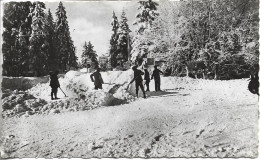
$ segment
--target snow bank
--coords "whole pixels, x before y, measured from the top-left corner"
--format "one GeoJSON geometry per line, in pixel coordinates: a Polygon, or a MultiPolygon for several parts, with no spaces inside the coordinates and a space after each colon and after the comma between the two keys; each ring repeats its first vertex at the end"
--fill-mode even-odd
{"type": "Polygon", "coordinates": [[[64,77],[60,77],[59,80],[62,90],[66,93],[67,98],[59,88],[58,94],[59,100],[52,101],[50,96],[51,92],[51,88],[49,85],[49,81],[46,83],[39,83],[35,86],[27,90],[22,92],[6,90],[3,96],[4,116],[7,117],[26,114],[26,115],[39,114],[46,114],[59,113],[69,111],[74,111],[94,109],[103,106],[110,106],[122,104],[131,101],[135,98],[130,94],[133,94],[133,84],[127,91],[126,89],[128,84],[131,79],[132,72],[130,70],[123,72],[124,71],[103,72],[101,73],[105,83],[102,90],[94,90],[94,85],[90,78],[90,73],[81,72],[77,71],[69,71],[64,77]]]}
{"type": "MultiPolygon", "coordinates": [[[[134,84],[132,84],[126,92],[126,88],[130,81],[133,75],[132,70],[127,70],[129,71],[117,71],[101,72],[102,77],[104,81],[103,88],[102,90],[94,90],[94,83],[91,81],[90,76],[91,73],[87,73],[75,71],[70,71],[63,77],[65,78],[59,78],[60,86],[61,84],[61,89],[65,92],[68,97],[73,98],[81,98],[82,95],[88,96],[89,95],[93,95],[94,97],[98,94],[107,94],[105,97],[113,96],[115,98],[124,100],[128,100],[133,98],[131,95],[135,94],[134,89],[134,84]],[[116,92],[108,96],[110,90],[116,87],[117,85],[120,88],[116,88],[116,92]]],[[[43,84],[39,84],[29,90],[30,91],[28,92],[36,97],[41,98],[47,101],[50,101],[51,97],[50,98],[51,89],[48,81],[48,83],[43,84]]],[[[66,98],[60,89],[58,92],[58,97],[62,98],[66,98]]]]}
{"type": "Polygon", "coordinates": [[[49,76],[46,76],[42,77],[3,77],[2,82],[2,89],[19,90],[26,90],[30,88],[31,88],[39,83],[45,83],[49,81],[49,76]]]}
{"type": "Polygon", "coordinates": [[[34,97],[34,96],[23,91],[19,91],[19,92],[16,90],[12,92],[9,91],[4,93],[2,98],[3,106],[2,104],[3,110],[3,117],[19,116],[25,114],[30,115],[34,114],[43,106],[47,104],[48,103],[44,100],[37,98],[34,97]]]}
{"type": "MultiPolygon", "coordinates": [[[[57,113],[69,111],[89,110],[104,106],[110,106],[122,104],[133,101],[135,96],[135,83],[132,83],[127,90],[126,88],[133,77],[133,70],[129,70],[125,71],[115,71],[101,72],[104,82],[102,90],[94,90],[94,85],[90,78],[90,73],[75,71],[68,71],[64,77],[60,77],[59,80],[62,90],[66,93],[67,98],[59,88],[58,95],[61,100],[52,101],[50,96],[51,92],[51,88],[49,85],[49,81],[46,83],[40,83],[24,92],[5,90],[3,94],[3,107],[5,111],[5,115],[8,116],[16,115],[21,113],[32,112],[31,114],[42,114],[57,113]]],[[[224,92],[226,90],[225,85],[225,81],[194,79],[186,77],[161,77],[161,89],[166,91],[169,90],[179,90],[183,89],[188,90],[208,90],[221,88],[224,92]]],[[[240,85],[239,80],[233,80],[230,87],[235,88],[242,85],[240,85]]],[[[154,92],[154,82],[152,79],[150,85],[150,90],[154,92]]],[[[141,90],[139,90],[139,96],[142,96],[141,90]]],[[[147,93],[148,99],[150,93],[147,93]]],[[[242,86],[246,88],[248,86],[242,86]]]]}

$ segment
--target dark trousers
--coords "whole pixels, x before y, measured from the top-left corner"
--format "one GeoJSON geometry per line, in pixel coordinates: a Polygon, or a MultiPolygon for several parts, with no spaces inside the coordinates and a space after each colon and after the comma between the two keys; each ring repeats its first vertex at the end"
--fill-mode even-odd
{"type": "Polygon", "coordinates": [[[145,84],[146,86],[146,91],[150,91],[149,88],[149,83],[151,82],[146,80],[145,84]]]}
{"type": "Polygon", "coordinates": [[[57,95],[58,87],[52,87],[51,93],[51,97],[53,100],[53,98],[57,98],[57,95]],[[53,96],[54,96],[55,97],[53,97],[53,96]]]}
{"type": "Polygon", "coordinates": [[[95,85],[95,89],[94,87],[95,90],[102,89],[102,84],[100,85],[95,85]]]}
{"type": "Polygon", "coordinates": [[[160,91],[161,90],[160,87],[160,79],[156,79],[154,80],[155,82],[155,91],[160,91]]]}
{"type": "Polygon", "coordinates": [[[138,98],[138,94],[139,88],[140,87],[143,93],[143,96],[146,97],[145,94],[144,87],[142,82],[136,82],[136,95],[138,98]]]}

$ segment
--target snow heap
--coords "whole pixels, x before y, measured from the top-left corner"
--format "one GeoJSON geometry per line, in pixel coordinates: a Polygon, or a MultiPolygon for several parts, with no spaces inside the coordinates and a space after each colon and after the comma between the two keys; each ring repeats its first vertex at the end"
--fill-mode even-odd
{"type": "MultiPolygon", "coordinates": [[[[91,81],[90,76],[91,73],[80,72],[76,71],[69,71],[64,77],[59,79],[60,84],[61,88],[69,98],[73,98],[92,97],[98,97],[98,99],[105,99],[108,97],[120,99],[125,100],[131,99],[132,98],[131,94],[135,93],[131,90],[132,86],[131,88],[130,86],[130,90],[126,91],[126,88],[130,81],[132,77],[131,77],[133,73],[130,69],[129,71],[115,71],[101,72],[102,77],[104,81],[103,88],[102,90],[94,90],[94,83],[91,81]],[[108,92],[114,88],[116,87],[114,86],[119,86],[115,93],[112,94],[108,92]]],[[[51,89],[49,85],[49,83],[42,83],[37,85],[29,90],[29,93],[35,96],[43,99],[47,101],[50,101],[51,97],[50,98],[51,89]]],[[[63,98],[61,99],[65,98],[65,97],[61,90],[59,89],[58,93],[58,97],[63,98]]],[[[112,105],[111,104],[104,102],[100,103],[103,104],[108,105],[112,105]]],[[[100,100],[97,101],[100,102],[100,100]]]]}
{"type": "Polygon", "coordinates": [[[110,106],[122,104],[134,100],[134,90],[133,83],[127,91],[126,89],[134,73],[130,70],[126,71],[118,71],[102,72],[101,74],[103,79],[106,84],[103,84],[103,90],[94,90],[94,84],[90,78],[90,73],[87,73],[83,70],[82,72],[78,71],[70,71],[63,77],[59,78],[61,88],[65,93],[68,96],[66,97],[59,88],[58,94],[59,100],[52,101],[50,96],[51,92],[51,87],[49,86],[49,82],[45,83],[40,83],[28,90],[17,92],[19,91],[5,93],[5,96],[3,100],[4,112],[5,112],[4,117],[8,117],[16,115],[20,115],[24,114],[29,115],[38,113],[39,114],[59,113],[61,112],[72,111],[87,110],[97,108],[103,106],[110,106]]]}
{"type": "MultiPolygon", "coordinates": [[[[133,77],[133,73],[132,69],[127,71],[115,71],[101,72],[104,82],[102,90],[94,90],[94,85],[90,78],[90,73],[75,71],[69,71],[64,77],[58,78],[62,89],[66,93],[67,97],[66,98],[59,88],[58,94],[59,100],[52,101],[50,95],[51,91],[51,87],[49,86],[49,82],[45,83],[40,83],[28,90],[24,91],[19,91],[3,90],[2,102],[3,106],[3,117],[38,114],[47,114],[85,110],[89,110],[105,106],[110,106],[123,104],[134,100],[135,92],[135,83],[131,84],[127,90],[127,86],[133,77]]],[[[165,91],[170,90],[206,90],[204,89],[210,90],[216,88],[226,89],[224,86],[225,81],[218,81],[218,83],[214,80],[193,79],[186,77],[161,77],[161,89],[165,91]]],[[[234,88],[241,85],[236,82],[238,81],[233,81],[232,84],[234,88]]],[[[150,87],[153,92],[154,81],[151,79],[150,87]]],[[[146,92],[148,99],[151,92],[146,92]]],[[[141,90],[139,90],[139,96],[142,96],[141,90]]]]}
{"type": "Polygon", "coordinates": [[[37,112],[41,106],[43,106],[47,104],[48,103],[44,100],[37,98],[30,94],[23,92],[25,91],[20,91],[20,92],[16,90],[15,91],[5,90],[5,92],[2,97],[2,101],[3,115],[4,118],[7,117],[18,115],[18,116],[24,114],[31,115],[37,112]]]}

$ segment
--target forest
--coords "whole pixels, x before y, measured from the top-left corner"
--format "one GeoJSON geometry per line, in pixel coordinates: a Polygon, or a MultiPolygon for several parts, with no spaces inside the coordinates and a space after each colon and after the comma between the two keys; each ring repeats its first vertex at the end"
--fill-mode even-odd
{"type": "MultiPolygon", "coordinates": [[[[112,33],[109,43],[109,63],[112,68],[129,61],[133,65],[141,66],[145,58],[162,58],[171,69],[170,75],[175,76],[182,76],[185,69],[185,64],[196,62],[203,62],[205,66],[206,75],[209,79],[214,73],[218,75],[218,79],[228,79],[247,78],[253,73],[258,72],[259,50],[259,37],[258,33],[259,25],[259,0],[210,0],[206,1],[200,0],[190,0],[170,1],[166,0],[156,1],[149,0],[147,1],[139,1],[134,23],[128,21],[126,13],[123,9],[119,20],[113,11],[112,18],[111,31],[106,31],[112,33]],[[135,30],[131,31],[129,25],[133,25],[135,30]]],[[[3,60],[3,76],[42,76],[47,74],[51,70],[57,69],[63,72],[67,70],[87,67],[86,61],[91,61],[98,67],[98,58],[93,45],[90,41],[84,43],[82,54],[80,63],[75,53],[76,48],[70,34],[65,8],[61,1],[55,13],[56,18],[55,22],[50,10],[45,14],[45,4],[42,2],[10,2],[4,3],[3,28],[3,42],[2,46],[3,60]]]]}
{"type": "Polygon", "coordinates": [[[42,2],[28,2],[13,2],[3,3],[3,41],[2,45],[3,61],[3,75],[16,77],[19,76],[40,76],[47,75],[50,70],[59,70],[63,71],[71,68],[72,67],[77,67],[77,58],[75,54],[75,47],[71,38],[65,8],[61,1],[55,13],[56,17],[56,21],[54,22],[52,13],[49,10],[45,13],[45,4],[42,2]]]}
{"type": "Polygon", "coordinates": [[[217,72],[219,79],[247,78],[253,72],[258,72],[259,50],[259,37],[258,33],[259,25],[259,1],[255,0],[213,0],[205,1],[201,0],[195,1],[191,0],[187,1],[171,1],[163,0],[158,2],[146,1],[139,2],[139,6],[135,24],[137,27],[133,40],[131,55],[131,59],[141,65],[143,57],[152,57],[161,56],[167,59],[168,66],[172,66],[173,70],[173,75],[180,76],[183,69],[184,62],[200,61],[204,61],[206,65],[206,70],[209,75],[215,72],[217,65],[217,72]]]}

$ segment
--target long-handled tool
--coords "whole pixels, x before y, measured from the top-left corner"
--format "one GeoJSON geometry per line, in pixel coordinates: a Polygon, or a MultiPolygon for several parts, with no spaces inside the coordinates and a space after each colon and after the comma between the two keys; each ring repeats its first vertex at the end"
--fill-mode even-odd
{"type": "Polygon", "coordinates": [[[63,90],[59,87],[61,91],[62,91],[66,98],[67,97],[68,97],[63,90]]]}
{"type": "MultiPolygon", "coordinates": [[[[134,82],[134,80],[138,77],[142,75],[142,73],[141,73],[139,74],[137,75],[139,76],[133,77],[135,78],[131,81],[134,82]]],[[[126,90],[128,90],[131,83],[131,82],[127,85],[126,90]]]]}
{"type": "Polygon", "coordinates": [[[102,84],[106,84],[113,85],[117,83],[104,83],[102,84]]]}

